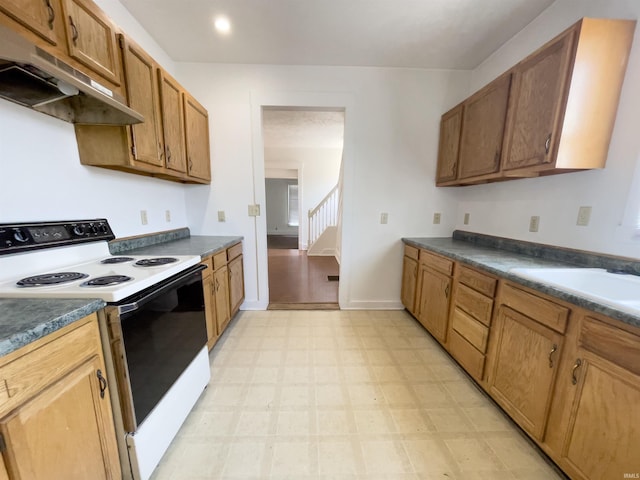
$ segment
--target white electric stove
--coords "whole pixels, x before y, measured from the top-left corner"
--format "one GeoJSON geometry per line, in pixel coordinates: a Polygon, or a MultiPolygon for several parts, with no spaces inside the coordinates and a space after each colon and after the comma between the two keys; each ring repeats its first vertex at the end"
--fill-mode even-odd
{"type": "Polygon", "coordinates": [[[210,379],[205,312],[200,257],[196,255],[147,256],[110,254],[107,242],[115,238],[106,219],[77,221],[0,224],[0,298],[98,298],[107,302],[106,308],[99,313],[100,325],[119,447],[124,479],[144,480],[148,479],[210,379]]]}

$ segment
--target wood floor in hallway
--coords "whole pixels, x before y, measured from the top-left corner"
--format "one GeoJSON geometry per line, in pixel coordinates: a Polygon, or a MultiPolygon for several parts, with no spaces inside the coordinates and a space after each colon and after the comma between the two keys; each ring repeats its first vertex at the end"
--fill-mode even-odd
{"type": "Polygon", "coordinates": [[[339,265],[334,257],[320,257],[314,256],[308,257],[306,251],[289,249],[268,249],[269,286],[269,309],[304,308],[305,304],[309,308],[338,308],[338,281],[330,281],[329,276],[339,276],[339,265]]]}

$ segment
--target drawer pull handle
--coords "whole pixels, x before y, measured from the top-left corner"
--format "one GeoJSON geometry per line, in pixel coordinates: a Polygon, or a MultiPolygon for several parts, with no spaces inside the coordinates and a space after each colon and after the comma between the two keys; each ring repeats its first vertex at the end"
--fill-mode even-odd
{"type": "Polygon", "coordinates": [[[548,154],[550,149],[550,145],[551,139],[552,134],[550,133],[547,137],[545,143],[545,154],[548,154]]]}
{"type": "Polygon", "coordinates": [[[100,397],[103,399],[105,395],[105,392],[107,388],[107,382],[102,373],[100,369],[98,369],[96,374],[99,382],[100,384],[100,397]]]}
{"type": "Polygon", "coordinates": [[[55,15],[55,11],[52,6],[50,0],[45,0],[46,6],[48,13],[48,18],[47,22],[50,29],[52,30],[54,26],[55,15]]]}
{"type": "Polygon", "coordinates": [[[576,376],[576,372],[578,368],[582,365],[582,361],[581,359],[577,359],[572,369],[572,384],[575,385],[577,384],[578,380],[576,376]]]}
{"type": "Polygon", "coordinates": [[[549,363],[549,368],[553,368],[554,365],[553,360],[553,354],[557,351],[558,347],[557,344],[553,344],[553,345],[548,357],[549,363]]]}
{"type": "Polygon", "coordinates": [[[79,33],[77,27],[74,23],[73,19],[70,15],[69,18],[69,23],[72,30],[72,41],[75,47],[76,44],[77,46],[77,39],[78,41],[79,33]]]}

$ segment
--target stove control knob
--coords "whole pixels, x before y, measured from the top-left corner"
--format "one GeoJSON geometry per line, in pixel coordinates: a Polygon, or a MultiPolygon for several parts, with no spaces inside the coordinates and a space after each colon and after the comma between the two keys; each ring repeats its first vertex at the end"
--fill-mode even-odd
{"type": "Polygon", "coordinates": [[[108,230],[105,224],[103,223],[99,223],[97,228],[101,234],[107,234],[108,232],[108,230]]]}
{"type": "Polygon", "coordinates": [[[73,233],[78,236],[81,236],[85,234],[85,229],[83,225],[76,225],[73,229],[73,233]]]}
{"type": "Polygon", "coordinates": [[[28,237],[24,230],[20,229],[15,229],[14,232],[13,236],[15,240],[21,243],[24,243],[28,241],[28,237]]]}
{"type": "Polygon", "coordinates": [[[92,224],[91,223],[90,230],[93,234],[97,234],[98,232],[98,227],[96,225],[92,224]]]}

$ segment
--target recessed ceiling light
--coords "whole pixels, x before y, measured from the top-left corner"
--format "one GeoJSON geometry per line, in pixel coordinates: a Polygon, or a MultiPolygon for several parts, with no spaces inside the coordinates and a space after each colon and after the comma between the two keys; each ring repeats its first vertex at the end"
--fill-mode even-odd
{"type": "Polygon", "coordinates": [[[219,16],[215,18],[214,25],[215,29],[221,34],[226,34],[230,33],[231,29],[231,25],[229,20],[227,17],[223,16],[219,16]]]}

